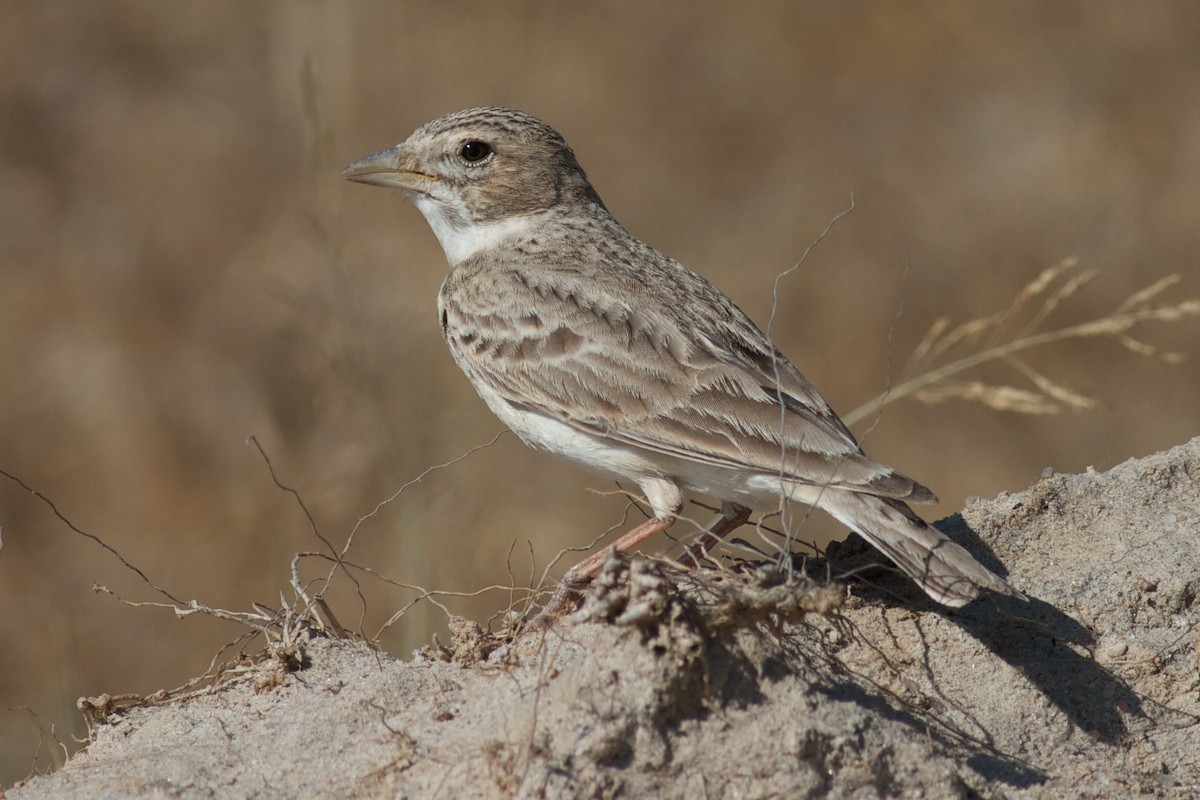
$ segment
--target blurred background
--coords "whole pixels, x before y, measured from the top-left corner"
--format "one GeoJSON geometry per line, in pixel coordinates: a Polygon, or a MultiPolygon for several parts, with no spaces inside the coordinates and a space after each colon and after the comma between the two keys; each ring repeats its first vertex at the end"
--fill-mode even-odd
{"type": "MultiPolygon", "coordinates": [[[[1104,316],[1135,291],[1172,272],[1185,276],[1167,300],[1200,296],[1200,13],[1194,3],[590,3],[54,2],[0,2],[0,467],[50,499],[74,525],[101,538],[175,596],[237,611],[280,602],[293,552],[321,549],[295,499],[275,486],[249,436],[261,442],[282,482],[299,492],[323,535],[340,544],[357,521],[406,482],[488,440],[501,428],[456,369],[440,338],[434,306],[445,258],[423,219],[405,199],[340,179],[345,163],[399,141],[428,119],[474,104],[509,104],[538,114],[565,134],[610,209],[632,232],[714,280],[763,326],[771,314],[773,282],[854,198],[854,209],[781,285],[772,335],[838,410],[855,408],[889,386],[935,317],[969,320],[999,311],[1040,271],[1070,256],[1099,275],[1055,316],[1061,325],[1104,316]]],[[[202,670],[238,627],[157,607],[130,607],[91,588],[100,583],[132,602],[162,599],[18,484],[0,477],[0,786],[62,756],[39,744],[39,729],[67,742],[83,733],[76,697],[174,687],[202,670]]],[[[971,403],[900,401],[857,428],[869,453],[930,485],[943,499],[931,518],[955,512],[967,496],[1025,489],[1047,465],[1063,472],[1106,467],[1183,442],[1200,431],[1195,319],[1138,332],[1141,339],[1194,357],[1177,366],[1142,357],[1109,340],[1060,343],[1027,358],[1042,373],[1100,402],[1089,412],[1024,417],[971,403]]],[[[350,557],[397,580],[455,592],[532,579],[561,547],[585,544],[621,520],[624,504],[607,483],[526,450],[511,434],[460,463],[425,477],[361,526],[350,557]]],[[[444,626],[444,613],[421,603],[383,638],[402,657],[444,626]]],[[[365,630],[372,632],[414,594],[364,577],[365,630]]],[[[481,622],[508,603],[503,591],[446,604],[481,622]]],[[[358,625],[362,606],[347,586],[333,606],[347,626],[358,625]]],[[[1019,373],[998,364],[971,377],[1026,386],[1019,373]]]]}

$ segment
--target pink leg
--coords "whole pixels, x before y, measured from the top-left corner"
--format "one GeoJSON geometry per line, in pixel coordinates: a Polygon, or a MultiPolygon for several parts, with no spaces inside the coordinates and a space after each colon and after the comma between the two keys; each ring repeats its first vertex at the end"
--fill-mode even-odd
{"type": "Polygon", "coordinates": [[[747,522],[751,513],[750,509],[734,504],[725,504],[722,510],[723,516],[681,555],[679,562],[685,566],[692,567],[698,566],[700,562],[707,554],[710,549],[718,544],[733,531],[747,522]]]}
{"type": "Polygon", "coordinates": [[[564,576],[548,604],[534,621],[534,626],[548,617],[564,614],[572,610],[580,595],[580,590],[587,586],[603,565],[610,549],[623,553],[636,546],[649,537],[670,528],[676,521],[675,517],[665,518],[654,517],[645,521],[621,536],[609,547],[595,552],[569,569],[564,576]]]}
{"type": "MultiPolygon", "coordinates": [[[[654,534],[667,530],[676,522],[675,517],[661,518],[656,517],[647,520],[624,534],[610,546],[594,553],[578,563],[567,571],[546,607],[531,623],[531,627],[539,627],[547,623],[549,618],[567,613],[572,610],[579,599],[580,593],[601,569],[610,549],[623,553],[633,548],[654,534]]],[[[751,513],[750,509],[730,503],[723,506],[721,518],[693,544],[688,549],[678,560],[686,566],[697,566],[710,548],[718,544],[730,533],[747,522],[751,513]]]]}

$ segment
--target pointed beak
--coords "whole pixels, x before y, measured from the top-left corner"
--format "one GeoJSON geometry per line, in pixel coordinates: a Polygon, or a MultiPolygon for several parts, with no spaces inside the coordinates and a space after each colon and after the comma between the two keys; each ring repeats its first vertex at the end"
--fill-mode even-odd
{"type": "Polygon", "coordinates": [[[431,182],[436,180],[436,176],[421,172],[407,155],[402,146],[399,145],[364,157],[348,165],[342,172],[342,176],[351,181],[378,186],[397,188],[410,191],[422,191],[431,182]]]}

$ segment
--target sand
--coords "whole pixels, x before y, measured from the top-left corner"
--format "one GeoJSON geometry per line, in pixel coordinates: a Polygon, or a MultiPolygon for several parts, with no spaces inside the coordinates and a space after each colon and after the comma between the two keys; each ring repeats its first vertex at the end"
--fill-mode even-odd
{"type": "Polygon", "coordinates": [[[853,539],[830,555],[836,567],[866,567],[847,591],[760,571],[729,580],[726,595],[647,559],[613,560],[577,615],[511,642],[496,640],[470,621],[454,620],[454,641],[402,660],[355,642],[302,633],[289,651],[260,659],[201,696],[98,714],[91,745],[55,774],[36,777],[6,792],[9,800],[74,797],[370,797],[588,798],[1003,797],[1007,798],[1196,797],[1200,788],[1200,440],[1099,473],[1046,475],[1025,492],[974,501],[939,525],[1028,595],[1031,600],[985,597],[958,611],[938,608],[853,539]]]}

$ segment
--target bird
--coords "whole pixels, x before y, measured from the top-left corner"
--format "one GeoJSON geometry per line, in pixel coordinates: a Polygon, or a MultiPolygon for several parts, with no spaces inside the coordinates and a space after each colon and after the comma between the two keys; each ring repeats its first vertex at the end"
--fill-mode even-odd
{"type": "Polygon", "coordinates": [[[929,488],[866,456],[858,441],[812,384],[733,301],[710,281],[630,234],[606,208],[562,134],[529,113],[501,106],[457,111],[423,124],[401,143],[352,162],[341,173],[350,181],[396,189],[411,199],[437,237],[449,265],[437,302],[441,331],[453,358],[492,412],[527,445],[571,462],[599,476],[636,485],[653,514],[613,543],[568,569],[543,613],[566,614],[612,550],[624,552],[676,523],[689,492],[720,500],[721,516],[701,540],[705,548],[748,521],[753,512],[775,512],[794,501],[822,509],[885,554],[937,603],[960,608],[986,590],[1005,595],[1024,596],[913,511],[908,504],[937,502],[929,488]]]}

